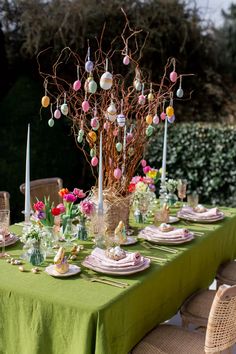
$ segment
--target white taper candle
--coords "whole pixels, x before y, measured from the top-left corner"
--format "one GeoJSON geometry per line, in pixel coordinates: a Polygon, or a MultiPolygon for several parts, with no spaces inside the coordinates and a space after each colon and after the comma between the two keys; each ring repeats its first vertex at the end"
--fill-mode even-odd
{"type": "Polygon", "coordinates": [[[165,183],[166,175],[166,164],[167,148],[167,130],[168,120],[166,116],[165,121],[164,134],[163,151],[162,166],[162,170],[161,181],[163,185],[165,183]]]}
{"type": "Polygon", "coordinates": [[[99,171],[98,188],[98,210],[99,214],[103,214],[103,171],[102,154],[102,132],[100,132],[100,138],[99,155],[99,171]]]}
{"type": "Polygon", "coordinates": [[[28,124],[27,140],[26,153],[26,159],[25,178],[25,220],[27,222],[29,222],[30,218],[31,205],[30,200],[30,124],[28,124]]]}

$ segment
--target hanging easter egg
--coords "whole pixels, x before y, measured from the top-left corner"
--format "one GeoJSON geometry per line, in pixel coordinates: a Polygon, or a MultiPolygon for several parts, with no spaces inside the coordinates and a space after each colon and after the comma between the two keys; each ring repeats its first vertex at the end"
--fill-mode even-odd
{"type": "Polygon", "coordinates": [[[120,113],[117,117],[117,122],[119,127],[124,127],[125,125],[126,119],[125,115],[121,113],[121,115],[120,113]]]}
{"type": "Polygon", "coordinates": [[[59,119],[61,118],[61,113],[59,109],[56,109],[54,112],[54,118],[59,119]]]}
{"type": "Polygon", "coordinates": [[[149,138],[153,133],[154,129],[152,125],[149,125],[146,129],[146,134],[149,138]]]}
{"type": "Polygon", "coordinates": [[[153,124],[157,124],[155,125],[159,124],[159,122],[160,120],[158,115],[156,114],[153,118],[153,124]]]}
{"type": "Polygon", "coordinates": [[[73,88],[76,92],[77,91],[81,88],[81,81],[80,80],[76,80],[73,84],[73,88]]]}
{"type": "Polygon", "coordinates": [[[172,82],[176,82],[177,78],[177,73],[174,71],[173,70],[170,74],[170,79],[172,82]]]}
{"type": "Polygon", "coordinates": [[[161,118],[161,120],[165,120],[166,116],[166,113],[163,111],[160,116],[161,118]]]}
{"type": "Polygon", "coordinates": [[[123,63],[124,65],[128,65],[130,62],[129,56],[127,54],[123,59],[123,63]]]}
{"type": "Polygon", "coordinates": [[[142,159],[141,161],[141,165],[142,167],[146,167],[147,164],[146,160],[142,159]]]}
{"type": "Polygon", "coordinates": [[[103,127],[107,132],[109,128],[109,123],[107,122],[105,122],[103,126],[103,127]]]}
{"type": "Polygon", "coordinates": [[[134,155],[135,152],[133,147],[130,147],[128,151],[128,154],[130,157],[134,155]]]}
{"type": "Polygon", "coordinates": [[[89,140],[93,142],[94,144],[96,142],[97,138],[97,134],[93,131],[89,131],[88,136],[89,140]]]}
{"type": "Polygon", "coordinates": [[[99,120],[95,117],[91,119],[90,123],[92,128],[96,127],[98,122],[98,121],[99,120]]]}
{"type": "Polygon", "coordinates": [[[53,118],[50,118],[48,121],[48,123],[49,127],[53,127],[54,126],[54,122],[53,118]]]}
{"type": "Polygon", "coordinates": [[[118,136],[118,132],[119,132],[118,128],[115,128],[113,131],[113,135],[114,137],[118,136]]]}
{"type": "Polygon", "coordinates": [[[107,71],[101,76],[100,81],[100,87],[105,90],[107,90],[111,88],[112,86],[113,78],[111,73],[107,71]]]}
{"type": "Polygon", "coordinates": [[[87,62],[86,60],[85,66],[85,70],[90,73],[93,69],[94,65],[92,61],[88,60],[87,62]]]}
{"type": "Polygon", "coordinates": [[[114,102],[111,102],[111,103],[107,110],[108,119],[112,122],[114,122],[116,119],[117,112],[114,102]]]}
{"type": "Polygon", "coordinates": [[[94,167],[96,167],[98,163],[98,159],[95,155],[91,160],[91,165],[94,167]]]}
{"type": "Polygon", "coordinates": [[[82,129],[80,129],[78,134],[82,136],[83,138],[84,134],[84,130],[82,129]]]}
{"type": "Polygon", "coordinates": [[[140,95],[139,95],[138,99],[138,103],[143,105],[144,103],[145,105],[146,97],[142,94],[140,95]]]}
{"type": "Polygon", "coordinates": [[[122,175],[122,171],[118,168],[117,167],[114,171],[114,177],[119,180],[120,179],[122,175]]]}
{"type": "Polygon", "coordinates": [[[154,100],[154,96],[151,92],[147,95],[149,96],[147,97],[149,102],[153,101],[154,100]]]}
{"type": "Polygon", "coordinates": [[[83,139],[83,135],[78,135],[77,140],[78,143],[82,143],[83,139]]]}
{"type": "Polygon", "coordinates": [[[149,113],[146,117],[146,123],[150,125],[152,124],[153,118],[149,113]]]}
{"type": "Polygon", "coordinates": [[[170,116],[172,117],[168,117],[168,122],[170,123],[174,123],[175,119],[175,115],[170,116]]]}
{"type": "Polygon", "coordinates": [[[86,112],[89,110],[90,106],[88,101],[86,100],[85,99],[82,103],[82,109],[85,113],[86,112]]]}
{"type": "Polygon", "coordinates": [[[126,137],[126,142],[129,143],[132,141],[133,137],[133,133],[129,132],[126,137]]]}
{"type": "Polygon", "coordinates": [[[49,106],[50,102],[50,98],[49,97],[45,95],[45,96],[42,97],[41,102],[42,106],[45,108],[49,106]]]}
{"type": "Polygon", "coordinates": [[[142,85],[139,79],[135,79],[134,82],[134,86],[136,90],[137,91],[141,91],[142,87],[142,85]]]}
{"type": "Polygon", "coordinates": [[[97,90],[97,84],[93,79],[89,81],[88,86],[88,92],[92,94],[94,94],[97,90]]]}
{"type": "Polygon", "coordinates": [[[95,149],[92,148],[90,151],[90,157],[92,158],[96,156],[96,152],[95,149]]]}
{"type": "Polygon", "coordinates": [[[69,111],[68,106],[66,103],[63,103],[61,106],[61,111],[63,115],[67,115],[69,111]]]}
{"type": "Polygon", "coordinates": [[[180,98],[182,98],[184,93],[182,88],[179,88],[176,93],[176,96],[180,98]]]}
{"type": "Polygon", "coordinates": [[[118,142],[116,145],[116,150],[119,152],[121,152],[123,147],[122,144],[123,143],[118,142]]]}
{"type": "Polygon", "coordinates": [[[170,117],[174,115],[174,110],[172,106],[168,106],[166,109],[166,114],[169,118],[170,117]]]}

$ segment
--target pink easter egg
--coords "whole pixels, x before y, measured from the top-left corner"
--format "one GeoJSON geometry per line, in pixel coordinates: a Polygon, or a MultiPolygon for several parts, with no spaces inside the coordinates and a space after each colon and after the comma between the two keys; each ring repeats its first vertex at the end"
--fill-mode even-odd
{"type": "Polygon", "coordinates": [[[177,78],[177,73],[174,71],[173,70],[170,74],[170,79],[172,82],[176,82],[177,78]]]}
{"type": "Polygon", "coordinates": [[[129,56],[127,54],[123,59],[123,63],[124,65],[128,65],[130,62],[129,56]]]}
{"type": "Polygon", "coordinates": [[[146,160],[142,159],[141,162],[141,164],[143,168],[146,167],[147,163],[146,160]]]}
{"type": "Polygon", "coordinates": [[[151,169],[151,167],[149,166],[145,166],[143,169],[144,174],[147,174],[151,169]]]}
{"type": "Polygon", "coordinates": [[[161,120],[165,120],[166,116],[166,113],[163,111],[160,116],[161,118],[161,120]]]}
{"type": "Polygon", "coordinates": [[[108,131],[110,126],[109,123],[110,122],[105,122],[103,128],[104,126],[104,129],[108,131]]]}
{"type": "Polygon", "coordinates": [[[84,112],[87,112],[89,110],[90,106],[88,101],[84,100],[82,104],[82,108],[84,112]]]}
{"type": "Polygon", "coordinates": [[[94,128],[96,128],[98,123],[98,121],[96,117],[94,117],[93,119],[92,117],[90,124],[91,122],[91,127],[94,128]]]}
{"type": "Polygon", "coordinates": [[[59,119],[61,118],[61,113],[59,109],[56,109],[54,112],[54,118],[59,119]]]}
{"type": "Polygon", "coordinates": [[[80,89],[81,85],[81,81],[80,80],[76,80],[73,84],[73,88],[76,92],[77,91],[80,89]]]}
{"type": "Polygon", "coordinates": [[[130,143],[131,142],[133,138],[133,134],[132,133],[128,133],[126,137],[127,144],[128,143],[130,143]]]}
{"type": "Polygon", "coordinates": [[[120,179],[122,175],[122,171],[118,168],[117,167],[114,171],[114,176],[116,179],[120,179]]]}
{"type": "Polygon", "coordinates": [[[96,156],[92,158],[91,161],[91,165],[94,167],[96,167],[98,163],[98,159],[96,156]]]}
{"type": "Polygon", "coordinates": [[[113,131],[113,136],[117,137],[115,136],[117,136],[119,131],[118,128],[115,128],[113,131]]]}
{"type": "Polygon", "coordinates": [[[155,115],[153,118],[153,123],[157,125],[158,123],[159,125],[159,120],[160,122],[158,115],[155,115]]]}
{"type": "Polygon", "coordinates": [[[141,94],[138,99],[138,103],[141,104],[145,104],[146,98],[145,96],[141,94]]]}

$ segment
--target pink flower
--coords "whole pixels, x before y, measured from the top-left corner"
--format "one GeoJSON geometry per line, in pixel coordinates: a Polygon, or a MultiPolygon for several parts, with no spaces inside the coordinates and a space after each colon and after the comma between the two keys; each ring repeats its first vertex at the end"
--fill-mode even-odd
{"type": "Polygon", "coordinates": [[[148,177],[143,177],[143,182],[146,184],[154,184],[154,182],[152,178],[148,177]]]}
{"type": "Polygon", "coordinates": [[[63,198],[66,202],[71,203],[75,202],[77,198],[78,197],[71,193],[67,193],[69,194],[65,194],[63,198]]]}
{"type": "Polygon", "coordinates": [[[58,204],[56,208],[60,209],[60,213],[64,213],[65,211],[65,207],[63,203],[59,203],[61,204],[58,204]]]}
{"type": "Polygon", "coordinates": [[[95,210],[95,208],[93,202],[92,202],[88,200],[83,200],[85,201],[81,201],[80,204],[81,212],[87,216],[90,216],[95,210]]]}
{"type": "Polygon", "coordinates": [[[151,169],[151,167],[149,166],[145,166],[143,169],[144,174],[147,174],[151,169]]]}
{"type": "Polygon", "coordinates": [[[45,208],[45,204],[41,201],[36,202],[33,206],[33,207],[35,211],[39,211],[39,212],[44,210],[45,208]]]}
{"type": "Polygon", "coordinates": [[[139,176],[134,176],[131,181],[132,184],[137,184],[138,182],[142,181],[143,177],[139,176]]]}
{"type": "Polygon", "coordinates": [[[86,195],[83,191],[83,190],[76,188],[74,188],[73,193],[74,195],[81,199],[82,197],[83,199],[86,195]]]}

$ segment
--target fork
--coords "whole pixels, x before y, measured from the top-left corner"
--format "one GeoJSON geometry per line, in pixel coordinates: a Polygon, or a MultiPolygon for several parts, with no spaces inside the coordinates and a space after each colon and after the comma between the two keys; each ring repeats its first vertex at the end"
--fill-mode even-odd
{"type": "Polygon", "coordinates": [[[173,253],[175,254],[179,252],[179,251],[175,249],[171,249],[164,246],[151,245],[149,242],[145,241],[142,243],[145,245],[149,248],[151,248],[161,250],[166,252],[173,253]]]}
{"type": "Polygon", "coordinates": [[[93,282],[96,282],[105,284],[120,288],[128,288],[126,287],[130,285],[129,284],[116,281],[104,279],[105,278],[93,277],[89,277],[83,274],[81,274],[81,277],[86,280],[93,282]]]}

